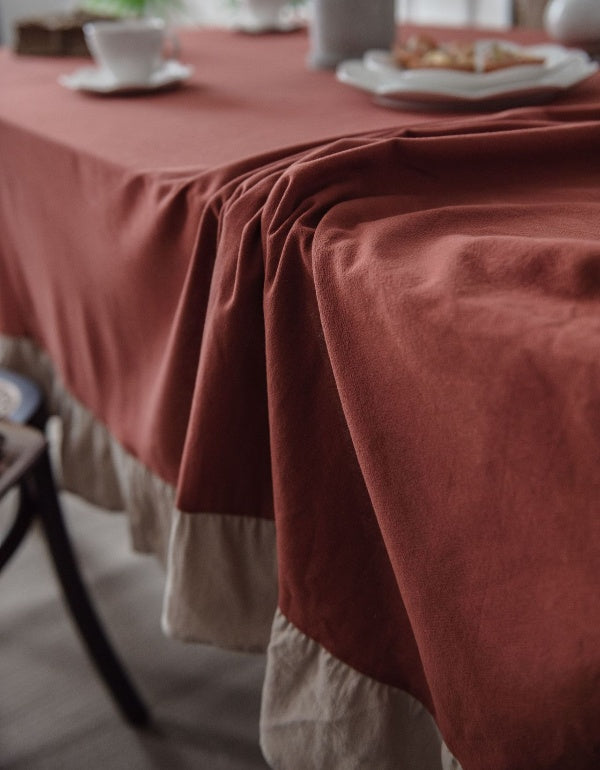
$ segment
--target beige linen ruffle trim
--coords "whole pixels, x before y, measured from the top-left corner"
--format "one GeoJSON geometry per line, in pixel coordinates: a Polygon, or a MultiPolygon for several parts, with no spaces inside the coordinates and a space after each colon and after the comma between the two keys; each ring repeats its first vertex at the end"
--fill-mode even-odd
{"type": "Polygon", "coordinates": [[[260,726],[261,746],[264,756],[274,770],[372,770],[462,770],[443,742],[434,720],[426,708],[411,695],[401,690],[378,682],[347,666],[301,632],[278,609],[275,615],[267,657],[267,667],[264,685],[260,726]]]}
{"type": "Polygon", "coordinates": [[[105,509],[127,512],[133,549],[156,555],[165,568],[166,576],[162,624],[165,632],[176,639],[213,644],[222,648],[264,652],[268,644],[273,616],[277,602],[277,569],[274,525],[272,521],[202,512],[184,513],[174,506],[175,491],[124,449],[89,411],[70,394],[55,375],[49,359],[27,339],[0,337],[0,363],[34,379],[44,390],[49,411],[61,421],[52,420],[52,433],[61,437],[53,446],[54,464],[59,473],[62,487],[105,509]]]}
{"type": "Polygon", "coordinates": [[[372,680],[338,660],[289,622],[277,608],[277,574],[275,528],[272,521],[203,512],[185,513],[176,509],[174,490],[124,450],[99,421],[67,391],[54,373],[49,359],[27,339],[0,337],[0,364],[32,377],[43,387],[53,420],[55,466],[60,471],[62,487],[105,509],[127,513],[133,549],[156,555],[166,569],[162,624],[166,634],[184,641],[207,643],[223,648],[268,652],[260,726],[261,746],[267,760],[275,770],[372,770],[460,770],[459,764],[448,751],[429,712],[408,693],[372,680]]]}

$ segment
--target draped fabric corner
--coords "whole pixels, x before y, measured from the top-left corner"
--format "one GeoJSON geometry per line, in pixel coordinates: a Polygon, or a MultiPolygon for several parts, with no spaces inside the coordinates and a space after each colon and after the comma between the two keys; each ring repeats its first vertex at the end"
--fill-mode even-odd
{"type": "Polygon", "coordinates": [[[19,62],[0,55],[0,362],[38,380],[63,427],[62,484],[107,508],[127,511],[134,547],[157,555],[166,569],[163,629],[179,638],[268,653],[260,737],[265,755],[277,770],[387,769],[466,770],[597,770],[600,753],[600,620],[598,556],[600,537],[600,76],[594,76],[553,105],[526,107],[488,114],[430,114],[382,110],[324,74],[305,71],[303,36],[240,37],[235,58],[227,54],[230,33],[202,31],[183,37],[199,72],[206,73],[205,56],[218,63],[210,80],[159,97],[112,101],[108,127],[105,101],[57,90],[58,63],[19,62]]]}

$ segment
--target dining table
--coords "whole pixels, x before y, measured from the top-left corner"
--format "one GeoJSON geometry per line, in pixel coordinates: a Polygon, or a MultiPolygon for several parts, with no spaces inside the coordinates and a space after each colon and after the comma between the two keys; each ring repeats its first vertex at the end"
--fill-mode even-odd
{"type": "MultiPolygon", "coordinates": [[[[542,99],[526,97],[514,103],[384,103],[308,63],[308,31],[249,35],[234,29],[190,27],[178,31],[188,77],[176,87],[131,93],[98,94],[67,87],[61,77],[91,62],[72,58],[27,56],[0,49],[0,363],[38,381],[57,427],[56,466],[63,487],[128,518],[133,550],[155,555],[164,567],[164,606],[157,624],[174,639],[267,655],[260,721],[260,746],[269,765],[280,770],[590,770],[600,767],[600,74],[542,99]]],[[[493,36],[526,44],[545,41],[541,31],[514,29],[493,36]]],[[[483,30],[426,29],[439,39],[472,38],[483,30]]],[[[423,30],[399,27],[398,37],[423,30]]]]}

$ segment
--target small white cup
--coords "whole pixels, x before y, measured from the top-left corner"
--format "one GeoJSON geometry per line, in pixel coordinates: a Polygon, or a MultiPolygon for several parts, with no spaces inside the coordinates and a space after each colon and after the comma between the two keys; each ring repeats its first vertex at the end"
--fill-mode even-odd
{"type": "Polygon", "coordinates": [[[282,9],[286,4],[286,0],[245,0],[244,3],[250,15],[251,19],[260,25],[272,25],[276,26],[281,20],[282,9]]]}
{"type": "Polygon", "coordinates": [[[87,45],[93,57],[99,66],[111,72],[117,81],[124,84],[144,84],[161,65],[163,61],[162,53],[166,35],[166,26],[163,19],[156,17],[90,22],[84,25],[84,33],[87,45]]]}

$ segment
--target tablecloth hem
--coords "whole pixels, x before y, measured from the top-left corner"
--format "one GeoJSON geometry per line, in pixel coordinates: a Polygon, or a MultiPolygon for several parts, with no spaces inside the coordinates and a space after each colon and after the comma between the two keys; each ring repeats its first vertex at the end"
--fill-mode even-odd
{"type": "Polygon", "coordinates": [[[59,455],[55,468],[60,468],[60,486],[91,503],[113,511],[124,511],[128,517],[133,550],[155,555],[164,567],[166,575],[162,622],[163,632],[179,640],[206,643],[225,649],[264,652],[269,642],[270,630],[277,601],[277,571],[274,521],[209,512],[182,512],[175,506],[175,488],[160,478],[124,449],[99,420],[70,394],[54,371],[48,356],[28,338],[0,336],[0,363],[35,380],[44,392],[49,412],[59,418],[62,426],[60,449],[54,448],[53,455],[59,455]]]}
{"type": "Polygon", "coordinates": [[[433,717],[421,703],[407,692],[371,679],[337,659],[315,641],[305,635],[277,609],[274,620],[268,652],[260,725],[261,748],[270,766],[276,770],[328,770],[333,767],[342,767],[347,770],[375,767],[382,770],[461,770],[459,763],[444,743],[433,717]]]}

